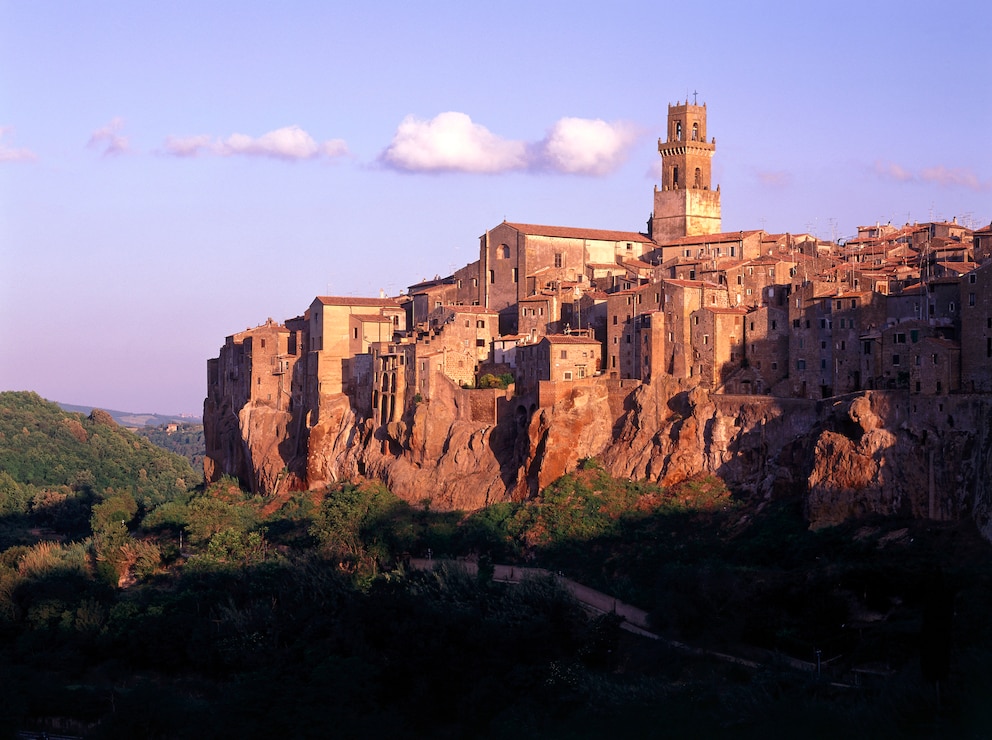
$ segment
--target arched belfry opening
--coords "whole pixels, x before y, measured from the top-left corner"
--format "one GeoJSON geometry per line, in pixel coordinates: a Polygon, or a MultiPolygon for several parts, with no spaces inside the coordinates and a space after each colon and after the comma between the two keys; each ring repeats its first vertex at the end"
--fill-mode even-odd
{"type": "Polygon", "coordinates": [[[720,190],[711,183],[712,159],[715,149],[715,139],[707,140],[707,104],[697,104],[694,97],[693,102],[685,101],[668,106],[668,140],[657,142],[662,160],[663,180],[660,187],[655,186],[654,209],[649,228],[653,239],[662,243],[686,236],[717,233],[721,231],[720,190]]]}

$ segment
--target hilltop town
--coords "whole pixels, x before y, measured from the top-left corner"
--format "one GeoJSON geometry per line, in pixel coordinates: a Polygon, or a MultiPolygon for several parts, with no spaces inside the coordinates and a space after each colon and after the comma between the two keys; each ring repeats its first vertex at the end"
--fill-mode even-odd
{"type": "MultiPolygon", "coordinates": [[[[643,385],[726,396],[815,402],[882,390],[941,411],[948,396],[992,393],[992,224],[974,231],[958,221],[858,226],[857,237],[843,242],[824,241],[810,234],[769,233],[762,229],[722,232],[720,188],[710,180],[716,141],[707,133],[707,108],[687,101],[669,106],[666,136],[658,141],[662,178],[654,189],[653,212],[643,232],[502,222],[480,236],[478,259],[447,276],[414,283],[399,297],[316,296],[302,315],[232,334],[209,365],[205,411],[208,480],[227,472],[270,494],[281,486],[308,487],[350,472],[383,473],[382,465],[355,457],[342,467],[343,450],[354,443],[377,448],[376,455],[398,457],[418,443],[412,431],[419,405],[444,401],[453,407],[452,418],[483,426],[533,431],[534,416],[579,393],[605,394],[615,432],[635,389],[643,385]],[[251,428],[246,410],[268,413],[268,432],[251,428]],[[256,459],[267,435],[277,460],[262,466],[256,459]],[[330,444],[336,452],[321,456],[318,448],[330,444]]],[[[500,459],[495,490],[518,496],[535,452],[521,453],[519,442],[505,440],[493,448],[516,449],[514,460],[500,459]]]]}

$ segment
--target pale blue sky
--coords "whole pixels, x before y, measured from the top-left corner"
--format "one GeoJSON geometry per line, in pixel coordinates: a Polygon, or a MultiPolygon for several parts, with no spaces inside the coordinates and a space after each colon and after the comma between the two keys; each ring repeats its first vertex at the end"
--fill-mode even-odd
{"type": "Polygon", "coordinates": [[[992,222],[992,68],[986,40],[992,13],[985,2],[526,2],[50,2],[0,2],[0,390],[34,390],[52,400],[134,411],[201,413],[207,363],[231,332],[300,314],[317,294],[392,295],[423,277],[446,274],[477,257],[479,235],[502,220],[640,231],[649,215],[667,106],[697,90],[717,142],[713,181],[721,185],[725,230],[760,228],[849,238],[861,223],[954,218],[976,226],[992,222]]]}

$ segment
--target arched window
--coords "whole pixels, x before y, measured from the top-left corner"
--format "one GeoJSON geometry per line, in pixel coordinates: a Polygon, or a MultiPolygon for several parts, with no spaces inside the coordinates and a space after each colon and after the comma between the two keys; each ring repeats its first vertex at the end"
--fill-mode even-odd
{"type": "Polygon", "coordinates": [[[698,122],[694,122],[692,129],[692,141],[698,141],[699,137],[699,127],[698,122]]]}
{"type": "Polygon", "coordinates": [[[679,186],[679,170],[678,166],[673,167],[672,183],[672,187],[676,190],[679,186]]]}
{"type": "Polygon", "coordinates": [[[498,253],[498,259],[510,259],[510,247],[505,244],[500,246],[498,253]]]}
{"type": "Polygon", "coordinates": [[[676,122],[675,137],[677,141],[682,141],[682,126],[681,122],[676,122]]]}
{"type": "Polygon", "coordinates": [[[702,184],[701,169],[697,167],[694,174],[694,188],[701,188],[702,184]]]}

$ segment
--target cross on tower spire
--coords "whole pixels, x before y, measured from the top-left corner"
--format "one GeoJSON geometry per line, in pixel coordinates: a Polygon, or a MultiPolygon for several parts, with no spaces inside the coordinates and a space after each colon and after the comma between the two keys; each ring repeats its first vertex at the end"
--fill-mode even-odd
{"type": "Polygon", "coordinates": [[[697,91],[694,90],[693,93],[694,99],[693,104],[696,105],[697,105],[697,95],[698,95],[697,91]]]}

